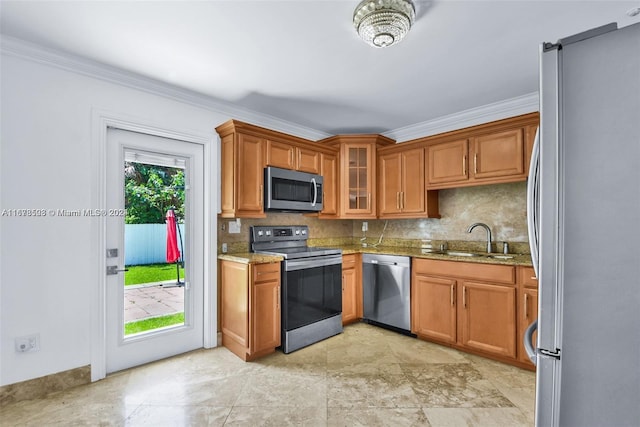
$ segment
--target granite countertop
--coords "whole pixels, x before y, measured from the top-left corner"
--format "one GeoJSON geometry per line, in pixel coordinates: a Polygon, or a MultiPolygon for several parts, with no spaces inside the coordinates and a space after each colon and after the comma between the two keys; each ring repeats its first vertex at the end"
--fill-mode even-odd
{"type": "MultiPolygon", "coordinates": [[[[448,261],[459,261],[477,263],[511,265],[532,266],[531,258],[529,254],[507,254],[513,258],[508,259],[490,258],[480,252],[480,256],[475,257],[461,256],[456,256],[444,254],[432,253],[423,253],[421,248],[389,246],[370,247],[363,247],[355,245],[343,245],[338,247],[343,250],[343,255],[358,253],[372,253],[396,255],[430,259],[448,261]]],[[[262,263],[279,262],[284,259],[279,256],[268,255],[245,252],[246,253],[235,253],[219,254],[218,259],[250,264],[255,263],[262,263]]],[[[494,255],[502,255],[499,252],[494,255]]]]}
{"type": "MultiPolygon", "coordinates": [[[[456,256],[444,254],[423,252],[421,248],[387,246],[371,247],[363,247],[355,245],[342,246],[343,254],[366,253],[388,254],[447,261],[459,261],[490,264],[515,265],[532,266],[531,258],[529,254],[506,254],[512,258],[507,259],[491,258],[482,253],[478,253],[482,256],[469,257],[471,256],[456,256]]],[[[502,256],[502,253],[496,253],[492,255],[502,256]]]]}
{"type": "Polygon", "coordinates": [[[277,262],[281,262],[284,258],[280,256],[269,255],[253,253],[246,252],[244,253],[220,253],[217,258],[220,260],[224,260],[237,262],[249,264],[256,264],[277,262]]]}

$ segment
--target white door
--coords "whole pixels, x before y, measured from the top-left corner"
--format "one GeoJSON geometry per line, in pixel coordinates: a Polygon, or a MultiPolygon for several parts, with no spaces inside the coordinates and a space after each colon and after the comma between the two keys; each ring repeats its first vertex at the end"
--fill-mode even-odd
{"type": "MultiPolygon", "coordinates": [[[[106,291],[106,372],[110,373],[203,347],[204,207],[204,150],[202,145],[123,130],[109,128],[107,132],[107,211],[100,214],[106,215],[106,259],[107,270],[106,291]],[[185,179],[183,184],[163,187],[168,191],[181,191],[184,207],[172,206],[157,195],[147,194],[148,189],[127,191],[128,197],[143,197],[152,208],[163,211],[162,217],[147,227],[166,231],[166,224],[157,224],[163,221],[165,208],[176,207],[180,224],[181,256],[177,263],[162,266],[163,258],[152,265],[136,266],[136,275],[142,270],[142,278],[133,285],[125,285],[125,259],[127,252],[125,245],[125,185],[130,175],[146,169],[156,170],[157,175],[178,174],[185,179]],[[149,272],[138,267],[159,268],[172,273],[171,278],[154,276],[158,271],[149,272]],[[161,324],[167,319],[171,320],[169,326],[161,324]],[[130,331],[132,325],[142,329],[130,331]],[[158,313],[157,306],[163,307],[158,313]]],[[[147,244],[149,250],[160,250],[162,257],[166,252],[166,233],[163,239],[149,237],[137,238],[138,243],[147,244]]]]}

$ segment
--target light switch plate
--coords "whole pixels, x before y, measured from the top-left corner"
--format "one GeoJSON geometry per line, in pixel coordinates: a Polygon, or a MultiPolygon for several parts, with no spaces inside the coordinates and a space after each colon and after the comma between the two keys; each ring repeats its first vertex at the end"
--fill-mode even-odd
{"type": "Polygon", "coordinates": [[[230,234],[239,234],[240,232],[240,225],[235,221],[230,221],[229,224],[228,230],[230,234]]]}

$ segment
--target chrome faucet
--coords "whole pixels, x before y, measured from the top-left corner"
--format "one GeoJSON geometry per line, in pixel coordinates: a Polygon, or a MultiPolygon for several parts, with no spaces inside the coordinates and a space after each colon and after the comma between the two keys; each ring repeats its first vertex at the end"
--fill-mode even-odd
{"type": "Polygon", "coordinates": [[[491,230],[489,226],[483,223],[475,223],[470,226],[467,230],[468,233],[471,233],[475,227],[479,226],[485,228],[487,232],[487,253],[492,253],[492,249],[491,240],[492,239],[491,234],[491,230]]]}

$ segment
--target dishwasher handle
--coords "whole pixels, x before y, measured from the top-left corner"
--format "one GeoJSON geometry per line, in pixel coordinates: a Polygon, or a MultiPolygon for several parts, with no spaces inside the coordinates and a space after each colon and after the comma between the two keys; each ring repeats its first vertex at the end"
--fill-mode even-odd
{"type": "Polygon", "coordinates": [[[390,262],[375,260],[377,259],[373,259],[364,263],[367,263],[381,265],[399,265],[399,263],[397,262],[390,262]]]}
{"type": "Polygon", "coordinates": [[[406,268],[410,268],[410,258],[408,257],[394,255],[382,254],[364,254],[362,259],[363,265],[373,265],[386,266],[406,268]]]}

